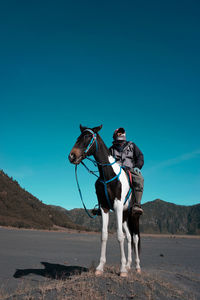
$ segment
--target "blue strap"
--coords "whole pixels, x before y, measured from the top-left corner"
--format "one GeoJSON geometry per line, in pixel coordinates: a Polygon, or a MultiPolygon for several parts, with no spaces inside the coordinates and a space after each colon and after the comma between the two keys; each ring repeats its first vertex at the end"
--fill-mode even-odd
{"type": "Polygon", "coordinates": [[[98,178],[100,177],[94,173],[100,172],[98,171],[93,171],[88,168],[83,162],[82,160],[81,163],[86,169],[89,173],[97,177],[98,178]]]}
{"type": "Polygon", "coordinates": [[[85,158],[89,160],[96,166],[98,165],[103,166],[111,166],[115,164],[116,163],[116,159],[114,162],[106,164],[102,163],[99,162],[88,157],[85,158]]]}
{"type": "MultiPolygon", "coordinates": [[[[90,142],[85,151],[85,153],[87,153],[92,145],[95,138],[96,141],[96,133],[92,138],[90,142]]],[[[97,146],[97,140],[96,142],[96,148],[97,146]]]]}
{"type": "Polygon", "coordinates": [[[122,169],[120,165],[120,170],[118,174],[114,177],[109,180],[105,181],[101,180],[99,181],[104,184],[104,189],[105,193],[109,208],[112,210],[113,210],[113,208],[110,201],[107,188],[107,184],[115,180],[116,178],[118,181],[121,174],[121,169],[122,169]]]}
{"type": "Polygon", "coordinates": [[[90,142],[85,151],[85,153],[87,153],[92,145],[95,139],[96,145],[96,151],[98,151],[98,147],[97,138],[96,132],[95,134],[92,130],[89,129],[87,129],[83,131],[87,131],[90,132],[93,136],[90,142]]]}
{"type": "MultiPolygon", "coordinates": [[[[107,181],[100,180],[100,182],[104,184],[104,189],[105,193],[109,208],[112,210],[113,210],[113,208],[110,201],[107,188],[107,183],[109,183],[117,179],[119,180],[119,176],[121,175],[121,171],[122,167],[120,165],[120,170],[118,174],[114,177],[111,179],[107,181]]],[[[78,189],[83,206],[88,216],[93,219],[97,217],[97,215],[93,216],[90,214],[86,207],[84,203],[82,194],[78,180],[77,171],[77,164],[75,167],[75,172],[76,180],[78,188],[78,189]]],[[[130,196],[132,192],[132,188],[130,188],[127,195],[126,196],[124,203],[124,205],[125,205],[130,196]]],[[[82,163],[84,166],[88,171],[90,173],[94,175],[99,178],[95,173],[94,171],[89,170],[86,165],[82,162],[82,163]]],[[[130,200],[129,203],[129,208],[128,208],[130,211],[130,200]]],[[[130,180],[128,176],[129,184],[130,186],[130,180]]],[[[113,164],[116,162],[112,163],[113,164]]]]}
{"type": "Polygon", "coordinates": [[[90,129],[86,129],[83,131],[87,131],[93,134],[94,135],[96,134],[90,129]]]}
{"type": "Polygon", "coordinates": [[[83,199],[82,194],[78,180],[77,173],[77,164],[75,167],[75,173],[77,185],[80,197],[84,208],[88,216],[93,219],[97,217],[97,215],[93,216],[90,214],[85,205],[83,199]]]}
{"type": "Polygon", "coordinates": [[[122,169],[120,165],[120,170],[118,174],[114,177],[109,180],[105,181],[100,181],[103,182],[105,184],[106,184],[115,180],[115,179],[119,179],[119,177],[121,174],[121,169],[122,169]]]}
{"type": "MultiPolygon", "coordinates": [[[[130,196],[132,192],[132,188],[129,188],[129,190],[124,202],[124,206],[125,205],[130,196]]],[[[130,205],[130,200],[129,203],[130,205]]]]}
{"type": "MultiPolygon", "coordinates": [[[[100,180],[100,182],[104,184],[105,196],[106,194],[107,201],[110,209],[113,210],[109,197],[107,189],[107,183],[108,183],[116,179],[119,179],[119,175],[120,176],[122,167],[120,165],[120,170],[118,174],[118,175],[117,175],[111,179],[107,181],[100,180]]],[[[80,196],[83,206],[87,214],[90,218],[96,218],[96,216],[91,216],[86,207],[83,201],[83,199],[80,187],[78,182],[77,171],[77,165],[75,166],[75,170],[76,180],[80,196]]],[[[103,166],[110,166],[116,163],[116,161],[112,162],[114,163],[104,164],[100,163],[95,161],[90,158],[87,157],[87,159],[94,163],[95,165],[99,164],[103,166]]],[[[88,172],[94,175],[99,178],[100,177],[96,175],[94,171],[92,171],[82,162],[80,163],[86,168],[88,172]]],[[[88,131],[90,131],[89,128],[88,131]]]]}

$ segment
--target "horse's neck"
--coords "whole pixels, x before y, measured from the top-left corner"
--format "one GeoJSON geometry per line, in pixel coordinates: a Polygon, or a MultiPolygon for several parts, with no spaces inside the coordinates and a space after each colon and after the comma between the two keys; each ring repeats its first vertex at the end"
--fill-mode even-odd
{"type": "Polygon", "coordinates": [[[110,165],[113,161],[114,163],[114,159],[111,155],[109,150],[104,143],[102,139],[98,135],[98,148],[96,152],[94,153],[94,157],[97,162],[99,162],[98,167],[100,175],[100,177],[106,180],[108,180],[114,176],[115,174],[111,165],[110,165]],[[102,166],[105,165],[107,166],[102,166]]]}

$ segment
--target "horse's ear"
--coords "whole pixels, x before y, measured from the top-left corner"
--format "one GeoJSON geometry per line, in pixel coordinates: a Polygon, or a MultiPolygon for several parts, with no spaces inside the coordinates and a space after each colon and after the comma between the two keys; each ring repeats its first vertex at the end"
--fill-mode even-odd
{"type": "Polygon", "coordinates": [[[103,125],[99,125],[101,126],[95,127],[91,130],[96,133],[101,130],[101,129],[103,125]]]}
{"type": "Polygon", "coordinates": [[[80,129],[81,133],[88,127],[85,127],[80,124],[80,129]]]}

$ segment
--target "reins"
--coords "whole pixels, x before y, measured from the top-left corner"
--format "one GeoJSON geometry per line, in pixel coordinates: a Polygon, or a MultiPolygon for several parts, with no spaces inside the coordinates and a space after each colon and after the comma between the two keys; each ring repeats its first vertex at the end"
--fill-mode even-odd
{"type": "Polygon", "coordinates": [[[77,171],[77,164],[75,167],[75,175],[78,189],[81,200],[84,208],[88,216],[93,219],[97,217],[97,215],[93,216],[90,214],[84,203],[82,194],[78,180],[77,171]]]}
{"type": "MultiPolygon", "coordinates": [[[[82,194],[78,179],[77,166],[79,165],[76,165],[75,168],[75,173],[76,181],[80,197],[81,201],[86,212],[89,217],[93,219],[97,217],[97,215],[93,216],[91,215],[86,207],[85,203],[84,203],[82,194]]],[[[121,166],[120,168],[120,173],[111,179],[107,181],[100,180],[104,185],[105,192],[108,203],[110,209],[112,209],[112,208],[108,194],[107,189],[107,183],[108,183],[118,178],[120,178],[119,177],[121,173],[121,166]]],[[[99,172],[97,171],[93,171],[88,168],[85,164],[86,163],[81,162],[81,163],[86,169],[89,173],[99,178],[99,176],[94,173],[99,172]]],[[[98,162],[90,159],[87,156],[86,158],[91,161],[97,166],[98,162]]],[[[107,166],[109,165],[113,165],[116,161],[114,163],[108,164],[100,164],[103,165],[107,166]]]]}

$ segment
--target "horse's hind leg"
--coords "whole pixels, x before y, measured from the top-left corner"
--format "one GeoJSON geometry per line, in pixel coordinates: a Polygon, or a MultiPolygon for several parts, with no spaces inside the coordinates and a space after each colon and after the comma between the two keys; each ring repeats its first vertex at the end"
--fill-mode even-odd
{"type": "Polygon", "coordinates": [[[127,221],[124,221],[123,223],[123,227],[126,234],[128,246],[128,251],[127,262],[126,267],[128,271],[131,267],[132,261],[132,252],[131,239],[131,235],[128,228],[127,221]]]}
{"type": "Polygon", "coordinates": [[[101,275],[103,272],[104,266],[106,262],[106,247],[108,236],[108,228],[109,216],[109,212],[104,212],[104,211],[101,207],[102,221],[102,228],[101,245],[101,253],[100,260],[99,264],[96,269],[95,275],[101,275]]]}

